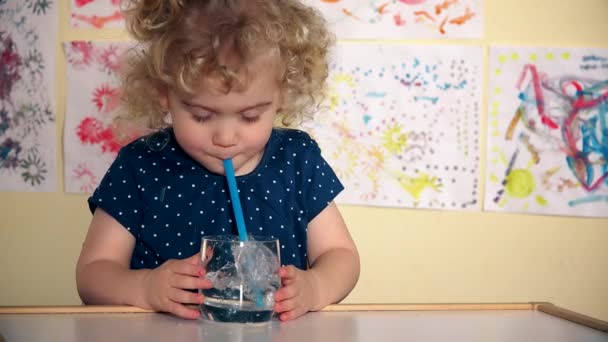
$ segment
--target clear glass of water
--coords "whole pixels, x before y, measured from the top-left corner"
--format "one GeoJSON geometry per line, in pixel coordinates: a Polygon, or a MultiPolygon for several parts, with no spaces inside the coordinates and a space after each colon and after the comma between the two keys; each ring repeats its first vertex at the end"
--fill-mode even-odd
{"type": "Polygon", "coordinates": [[[278,273],[280,265],[280,255],[279,240],[261,237],[251,237],[246,241],[239,241],[238,236],[226,235],[228,236],[210,236],[202,238],[201,251],[201,262],[206,271],[205,277],[211,280],[214,288],[199,290],[205,296],[205,300],[201,307],[202,317],[211,321],[243,323],[261,323],[271,321],[274,316],[274,294],[280,286],[280,279],[278,273]]]}

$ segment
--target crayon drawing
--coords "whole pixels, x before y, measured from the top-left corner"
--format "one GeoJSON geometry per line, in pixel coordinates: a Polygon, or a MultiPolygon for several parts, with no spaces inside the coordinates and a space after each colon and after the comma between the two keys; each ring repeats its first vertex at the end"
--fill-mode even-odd
{"type": "Polygon", "coordinates": [[[608,217],[608,49],[585,49],[493,47],[491,51],[489,117],[487,157],[488,161],[485,209],[496,211],[510,211],[562,215],[608,217]]]}
{"type": "Polygon", "coordinates": [[[314,6],[322,12],[338,37],[342,39],[384,39],[415,38],[483,38],[483,13],[481,0],[306,0],[305,2],[314,6]]]}
{"type": "Polygon", "coordinates": [[[478,47],[416,47],[399,45],[339,44],[330,72],[327,100],[319,114],[304,126],[318,141],[324,156],[330,163],[347,189],[336,198],[339,203],[381,206],[466,210],[478,210],[479,130],[479,111],[482,50],[478,47]]]}
{"type": "Polygon", "coordinates": [[[77,28],[92,28],[96,29],[111,28],[124,28],[124,23],[123,18],[120,12],[120,4],[121,0],[70,0],[71,9],[70,22],[72,27],[77,28]]]}
{"type": "Polygon", "coordinates": [[[55,88],[55,46],[57,42],[57,3],[49,0],[28,0],[24,1],[0,1],[0,191],[55,191],[57,186],[56,165],[55,88]]]}
{"type": "Polygon", "coordinates": [[[64,136],[65,156],[65,187],[67,192],[92,192],[115,157],[120,147],[133,138],[124,140],[116,138],[113,122],[114,117],[120,105],[119,71],[121,56],[131,44],[124,42],[103,42],[73,41],[65,44],[67,63],[67,86],[66,115],[64,136]]]}

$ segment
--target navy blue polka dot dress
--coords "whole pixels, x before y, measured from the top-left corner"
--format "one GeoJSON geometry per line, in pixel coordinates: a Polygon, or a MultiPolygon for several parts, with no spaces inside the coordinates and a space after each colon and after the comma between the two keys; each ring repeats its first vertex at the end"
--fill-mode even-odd
{"type": "MultiPolygon", "coordinates": [[[[156,268],[168,259],[188,257],[200,251],[201,237],[216,235],[238,234],[236,224],[231,207],[228,187],[224,176],[210,172],[187,154],[176,141],[172,129],[168,128],[133,142],[122,148],[98,187],[88,201],[92,213],[99,206],[124,226],[137,239],[131,261],[131,269],[156,268]]],[[[298,130],[274,128],[260,163],[250,174],[236,177],[248,233],[260,236],[278,238],[280,242],[281,264],[306,269],[307,224],[317,215],[344,189],[331,168],[322,157],[318,145],[307,133],[298,130]]]]}

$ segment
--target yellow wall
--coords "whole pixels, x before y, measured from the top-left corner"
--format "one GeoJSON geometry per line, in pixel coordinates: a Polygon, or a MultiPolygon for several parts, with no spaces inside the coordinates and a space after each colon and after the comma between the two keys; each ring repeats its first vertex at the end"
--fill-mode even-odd
{"type": "MultiPolygon", "coordinates": [[[[487,213],[472,213],[351,207],[342,206],[345,217],[360,249],[362,260],[362,275],[358,285],[347,301],[388,303],[393,302],[511,302],[546,301],[608,321],[608,220],[487,213]]],[[[0,193],[0,305],[66,305],[79,303],[74,280],[74,266],[90,219],[84,195],[70,195],[58,191],[54,193],[0,193]]],[[[476,42],[462,41],[467,44],[506,44],[608,47],[608,0],[559,1],[545,0],[485,0],[485,39],[476,42]]],[[[72,31],[67,27],[68,0],[62,0],[60,40],[126,38],[123,33],[116,31],[72,31]]],[[[65,69],[62,52],[58,45],[58,143],[60,148],[64,108],[65,69]]],[[[59,174],[62,175],[62,154],[58,152],[59,174]]],[[[485,142],[485,131],[480,139],[485,142]]]]}

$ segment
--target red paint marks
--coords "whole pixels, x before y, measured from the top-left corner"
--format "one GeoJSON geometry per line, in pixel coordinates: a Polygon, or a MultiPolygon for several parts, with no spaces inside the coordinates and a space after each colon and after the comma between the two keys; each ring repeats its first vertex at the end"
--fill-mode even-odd
{"type": "Polygon", "coordinates": [[[400,83],[403,85],[407,87],[408,87],[412,85],[417,86],[417,87],[421,86],[421,83],[419,82],[414,82],[414,83],[406,81],[402,79],[401,78],[400,83]]]}
{"type": "Polygon", "coordinates": [[[601,102],[608,100],[608,90],[600,96],[594,99],[586,100],[583,91],[582,85],[576,81],[570,81],[562,86],[562,92],[567,95],[566,86],[573,86],[576,90],[576,99],[572,105],[572,109],[562,128],[562,133],[566,142],[569,156],[573,158],[573,170],[576,177],[585,190],[592,191],[598,188],[604,181],[608,177],[608,173],[605,173],[590,186],[587,185],[587,167],[590,162],[586,157],[581,157],[581,151],[578,147],[576,138],[574,132],[579,126],[575,122],[580,110],[597,106],[601,102]]]}
{"type": "Polygon", "coordinates": [[[439,4],[435,6],[435,13],[436,15],[440,15],[442,12],[442,11],[447,9],[458,2],[458,0],[444,0],[443,3],[439,4]]]}
{"type": "Polygon", "coordinates": [[[439,27],[439,30],[441,34],[445,34],[445,30],[444,27],[446,23],[447,19],[447,15],[442,21],[439,27]]]}
{"type": "Polygon", "coordinates": [[[357,20],[361,20],[361,19],[354,15],[352,12],[345,8],[343,8],[342,11],[344,14],[357,20]]]}
{"type": "Polygon", "coordinates": [[[427,11],[415,11],[414,14],[416,16],[420,16],[425,17],[434,22],[435,22],[435,18],[430,15],[427,11]]]}
{"type": "Polygon", "coordinates": [[[388,12],[387,7],[389,4],[389,2],[387,2],[381,5],[377,8],[377,12],[381,15],[386,14],[388,12]]]}
{"type": "MultiPolygon", "coordinates": [[[[80,8],[85,6],[98,0],[75,0],[75,4],[77,8],[80,8]]],[[[121,0],[110,0],[112,5],[112,6],[117,7],[120,5],[121,0]]]]}
{"type": "Polygon", "coordinates": [[[103,113],[109,113],[115,110],[119,106],[121,93],[119,89],[111,87],[107,85],[101,85],[94,90],[93,98],[93,102],[98,110],[103,113]]]}
{"type": "Polygon", "coordinates": [[[22,64],[21,56],[17,52],[16,46],[9,35],[4,36],[0,32],[0,100],[8,100],[15,84],[21,79],[20,73],[20,68],[22,64]]]}
{"type": "Polygon", "coordinates": [[[407,5],[415,5],[420,4],[425,2],[427,0],[399,0],[399,2],[400,2],[407,5]]]}
{"type": "Polygon", "coordinates": [[[79,41],[75,41],[70,43],[70,47],[71,51],[68,57],[68,63],[75,67],[84,67],[89,66],[93,62],[94,56],[94,48],[91,42],[79,41]]]}
{"type": "Polygon", "coordinates": [[[456,17],[450,20],[449,21],[450,24],[461,25],[462,25],[468,21],[470,21],[475,15],[475,13],[471,11],[469,7],[468,6],[465,10],[465,14],[461,15],[463,16],[456,17]]]}
{"type": "Polygon", "coordinates": [[[77,20],[85,22],[96,28],[101,29],[109,23],[114,21],[118,21],[122,20],[122,15],[121,17],[120,11],[115,11],[112,15],[106,16],[100,16],[94,15],[90,16],[78,14],[72,14],[72,17],[77,20]]]}
{"type": "Polygon", "coordinates": [[[559,126],[546,114],[545,110],[545,106],[544,97],[541,86],[540,78],[535,65],[527,64],[521,74],[517,86],[521,91],[521,85],[528,71],[531,73],[532,81],[537,108],[542,124],[543,124],[552,129],[557,129],[559,126]]]}
{"type": "Polygon", "coordinates": [[[402,18],[400,14],[398,13],[399,14],[395,14],[393,17],[394,24],[397,26],[404,26],[406,23],[407,22],[403,19],[402,18]]]}
{"type": "Polygon", "coordinates": [[[119,71],[121,64],[120,65],[121,60],[118,51],[118,47],[115,45],[111,45],[103,50],[99,55],[99,60],[101,64],[104,69],[111,73],[116,73],[119,71]]]}
{"type": "MultiPolygon", "coordinates": [[[[579,126],[577,120],[580,110],[597,106],[601,102],[608,100],[608,90],[600,96],[594,99],[586,100],[583,87],[578,81],[569,81],[562,85],[562,92],[566,97],[573,98],[572,108],[563,124],[561,128],[562,135],[565,142],[565,153],[572,159],[572,171],[582,187],[587,191],[595,191],[608,177],[608,173],[605,173],[590,185],[588,185],[587,172],[588,166],[590,162],[577,143],[578,135],[574,132],[578,132],[579,126]],[[574,95],[568,92],[568,86],[574,88],[574,95]]],[[[517,86],[521,90],[522,83],[525,76],[528,72],[531,74],[533,87],[537,110],[541,119],[541,123],[551,129],[556,129],[560,126],[556,123],[546,114],[545,109],[544,97],[541,86],[541,81],[535,65],[527,64],[521,74],[517,86]]]]}
{"type": "Polygon", "coordinates": [[[77,8],[80,8],[89,4],[90,3],[94,2],[96,0],[75,0],[75,4],[77,8]]]}
{"type": "Polygon", "coordinates": [[[118,152],[121,146],[116,142],[114,140],[114,134],[111,126],[107,125],[107,126],[97,119],[92,117],[87,117],[81,121],[81,122],[77,128],[77,136],[83,144],[101,145],[102,152],[107,152],[114,153],[118,152]]]}
{"type": "Polygon", "coordinates": [[[82,182],[79,188],[81,192],[92,192],[97,184],[97,178],[93,173],[90,168],[89,168],[84,164],[80,162],[73,170],[74,177],[78,180],[82,182]]]}

